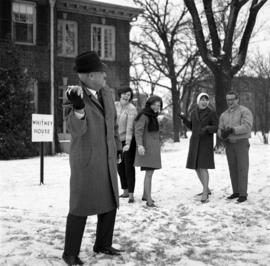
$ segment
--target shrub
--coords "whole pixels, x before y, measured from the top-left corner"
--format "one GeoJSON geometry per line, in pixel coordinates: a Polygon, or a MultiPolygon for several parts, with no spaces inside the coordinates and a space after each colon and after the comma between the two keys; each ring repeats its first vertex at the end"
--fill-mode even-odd
{"type": "Polygon", "coordinates": [[[165,116],[161,118],[160,123],[160,129],[161,143],[163,144],[166,140],[173,139],[173,126],[172,119],[169,117],[165,116]]]}
{"type": "Polygon", "coordinates": [[[37,149],[35,144],[31,142],[31,115],[33,112],[33,106],[31,103],[32,93],[28,88],[29,78],[20,65],[19,58],[19,52],[9,43],[4,51],[8,52],[1,58],[0,77],[0,159],[24,158],[30,156],[37,155],[37,149]]]}

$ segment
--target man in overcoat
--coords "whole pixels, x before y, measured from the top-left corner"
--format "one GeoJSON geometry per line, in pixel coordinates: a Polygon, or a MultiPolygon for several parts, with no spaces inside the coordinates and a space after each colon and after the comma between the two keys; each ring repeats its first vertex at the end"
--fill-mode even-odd
{"type": "Polygon", "coordinates": [[[80,248],[86,222],[88,215],[98,215],[96,234],[96,240],[93,248],[94,252],[99,252],[111,255],[119,255],[121,251],[112,247],[112,241],[115,221],[116,211],[119,205],[118,192],[117,169],[116,163],[117,153],[121,151],[121,143],[119,139],[116,121],[116,113],[111,91],[105,87],[106,83],[106,78],[105,67],[96,53],[91,51],[78,55],[75,60],[75,69],[81,82],[82,86],[69,86],[66,95],[72,107],[67,119],[68,130],[71,134],[71,138],[70,153],[69,157],[71,173],[70,182],[70,192],[69,213],[67,217],[66,231],[64,252],[62,257],[68,265],[79,265],[83,264],[79,257],[80,248]]]}

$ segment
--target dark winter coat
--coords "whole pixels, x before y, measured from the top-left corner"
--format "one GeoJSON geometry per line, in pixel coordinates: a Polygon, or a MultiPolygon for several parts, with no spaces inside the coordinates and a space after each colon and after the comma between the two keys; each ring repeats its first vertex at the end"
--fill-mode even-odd
{"type": "Polygon", "coordinates": [[[192,134],[190,140],[189,150],[188,155],[186,167],[190,169],[204,168],[205,169],[215,169],[214,161],[213,138],[213,134],[217,131],[218,125],[218,121],[216,113],[208,107],[203,110],[199,110],[199,108],[195,108],[191,114],[191,120],[183,119],[184,124],[190,129],[192,130],[192,134]],[[199,111],[201,113],[199,116],[199,111]]]}
{"type": "Polygon", "coordinates": [[[121,149],[121,144],[119,140],[118,129],[116,122],[116,112],[110,89],[103,89],[100,91],[104,105],[104,110],[96,98],[86,89],[84,88],[85,118],[81,120],[76,117],[73,111],[70,112],[67,122],[69,131],[72,135],[70,150],[70,166],[71,170],[70,187],[70,213],[74,215],[83,216],[105,213],[111,211],[119,206],[119,200],[117,174],[116,159],[117,149],[121,149]]]}
{"type": "Polygon", "coordinates": [[[159,169],[161,168],[161,160],[160,137],[159,130],[155,131],[149,131],[148,129],[149,119],[146,115],[142,114],[138,120],[139,121],[135,121],[135,137],[137,146],[140,145],[144,146],[145,150],[145,154],[143,156],[139,154],[137,149],[136,152],[134,166],[147,167],[159,169]]]}

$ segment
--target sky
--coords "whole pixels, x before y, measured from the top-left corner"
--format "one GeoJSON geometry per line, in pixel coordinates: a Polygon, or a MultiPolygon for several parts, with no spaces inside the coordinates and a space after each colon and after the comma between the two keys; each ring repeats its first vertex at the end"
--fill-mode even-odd
{"type": "Polygon", "coordinates": [[[256,37],[250,41],[249,48],[249,52],[255,52],[259,49],[262,54],[269,54],[270,56],[270,1],[268,0],[264,6],[262,7],[257,16],[256,24],[255,25],[255,29],[260,26],[262,26],[261,30],[260,31],[256,37]]]}

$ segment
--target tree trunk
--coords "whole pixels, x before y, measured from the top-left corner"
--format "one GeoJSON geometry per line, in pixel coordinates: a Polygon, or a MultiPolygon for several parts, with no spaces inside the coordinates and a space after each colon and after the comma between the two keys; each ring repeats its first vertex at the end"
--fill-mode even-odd
{"type": "Polygon", "coordinates": [[[221,113],[225,111],[227,108],[226,98],[226,94],[231,88],[232,81],[232,77],[230,75],[226,74],[223,72],[219,71],[214,73],[214,85],[215,93],[216,111],[219,118],[221,114],[221,113]]]}
{"type": "Polygon", "coordinates": [[[180,122],[177,116],[177,115],[180,111],[179,98],[180,95],[178,90],[177,92],[177,84],[176,79],[172,79],[171,81],[172,87],[172,106],[173,124],[174,142],[180,142],[179,134],[180,130],[180,122]]]}
{"type": "MultiPolygon", "coordinates": [[[[225,74],[229,72],[216,71],[218,72],[213,73],[214,75],[214,86],[215,96],[216,110],[218,118],[219,118],[222,112],[224,112],[227,108],[226,98],[226,94],[231,88],[232,81],[232,77],[228,74],[225,74]]],[[[217,136],[216,143],[216,149],[220,148],[222,145],[221,141],[217,136]]]]}
{"type": "Polygon", "coordinates": [[[267,85],[264,89],[264,96],[265,94],[264,101],[265,101],[264,104],[264,134],[263,133],[264,140],[264,144],[268,144],[268,140],[269,126],[269,88],[267,85]]]}

